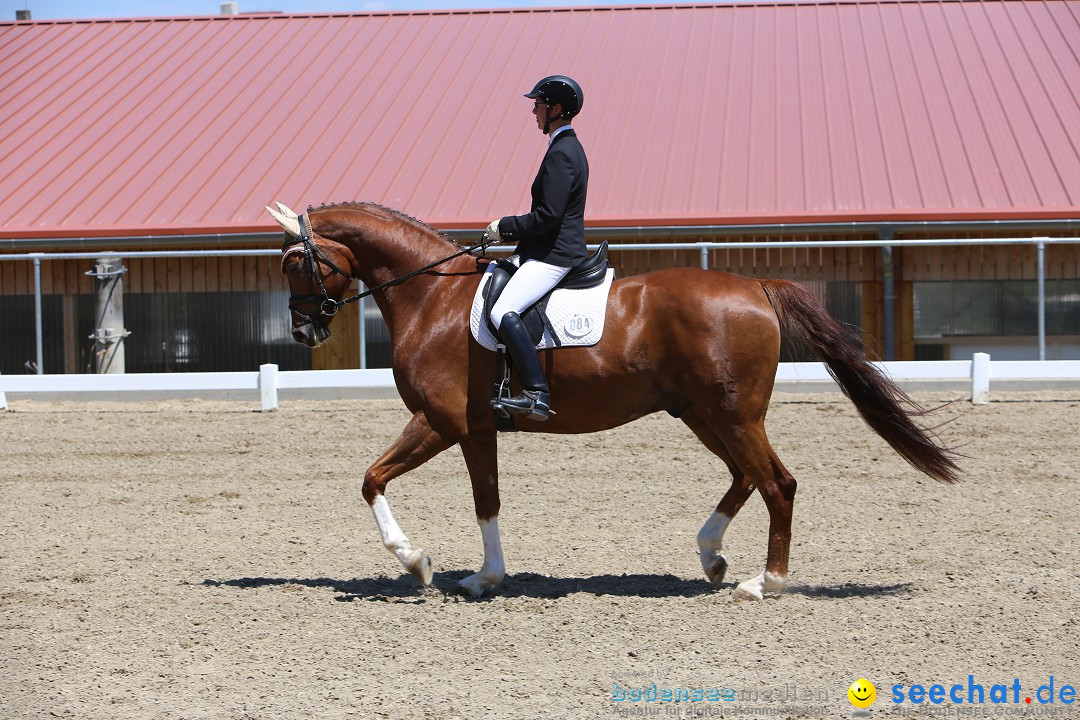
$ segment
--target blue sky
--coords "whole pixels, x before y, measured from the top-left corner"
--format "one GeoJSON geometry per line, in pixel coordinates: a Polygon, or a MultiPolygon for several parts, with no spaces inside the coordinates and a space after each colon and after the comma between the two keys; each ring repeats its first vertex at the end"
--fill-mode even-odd
{"type": "MultiPolygon", "coordinates": [[[[100,18],[211,15],[219,14],[221,0],[85,0],[81,2],[70,0],[0,0],[0,20],[14,20],[16,9],[29,9],[34,20],[73,18],[100,18]]],[[[334,11],[406,10],[460,8],[629,4],[626,0],[484,0],[237,0],[241,13],[267,10],[300,13],[334,11]]]]}

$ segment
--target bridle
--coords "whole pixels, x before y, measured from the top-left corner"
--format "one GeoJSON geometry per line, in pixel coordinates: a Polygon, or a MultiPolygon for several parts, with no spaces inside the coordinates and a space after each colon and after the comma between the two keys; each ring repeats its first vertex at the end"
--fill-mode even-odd
{"type": "Polygon", "coordinates": [[[320,295],[290,295],[288,307],[293,312],[313,325],[318,320],[325,320],[335,315],[341,307],[359,300],[385,288],[396,285],[462,255],[485,249],[490,245],[499,242],[497,238],[485,239],[478,243],[442,259],[344,299],[338,300],[330,297],[318,268],[318,262],[325,264],[334,272],[351,281],[352,276],[337,265],[313,242],[309,228],[309,219],[305,213],[297,217],[300,233],[298,237],[288,237],[282,244],[282,274],[286,272],[285,261],[290,255],[303,252],[311,280],[310,285],[318,288],[320,295]],[[303,303],[318,303],[319,312],[317,316],[309,316],[296,308],[303,303]]]}
{"type": "Polygon", "coordinates": [[[285,262],[291,254],[303,253],[305,267],[307,267],[311,277],[311,287],[317,287],[321,295],[290,295],[288,306],[290,310],[313,324],[317,319],[329,318],[336,314],[340,307],[360,299],[361,294],[338,302],[330,297],[318,268],[318,262],[324,263],[337,273],[351,280],[351,275],[343,270],[321,251],[311,239],[307,216],[302,214],[299,219],[300,236],[295,238],[289,237],[282,244],[282,273],[286,273],[285,262]],[[317,302],[320,311],[318,317],[312,317],[298,310],[299,304],[317,302]]]}

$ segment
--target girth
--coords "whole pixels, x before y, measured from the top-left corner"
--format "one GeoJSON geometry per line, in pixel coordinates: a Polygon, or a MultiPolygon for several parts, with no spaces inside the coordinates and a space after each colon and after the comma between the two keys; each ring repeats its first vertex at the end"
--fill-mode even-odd
{"type": "MultiPolygon", "coordinates": [[[[534,344],[539,343],[542,337],[547,317],[543,311],[552,292],[557,289],[582,289],[594,287],[604,282],[608,267],[608,244],[605,240],[595,252],[575,267],[548,293],[521,314],[521,318],[534,344]]],[[[498,298],[517,269],[516,255],[509,259],[497,259],[484,293],[484,316],[493,335],[497,338],[498,333],[491,319],[491,310],[498,298]]]]}

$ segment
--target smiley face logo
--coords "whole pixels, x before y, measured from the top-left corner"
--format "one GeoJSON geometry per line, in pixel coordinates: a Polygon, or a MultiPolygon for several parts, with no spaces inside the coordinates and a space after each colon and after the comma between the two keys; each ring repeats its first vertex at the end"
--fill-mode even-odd
{"type": "Polygon", "coordinates": [[[857,708],[864,709],[869,707],[876,701],[876,689],[874,685],[864,678],[860,678],[851,685],[848,690],[848,697],[851,704],[857,708]]]}

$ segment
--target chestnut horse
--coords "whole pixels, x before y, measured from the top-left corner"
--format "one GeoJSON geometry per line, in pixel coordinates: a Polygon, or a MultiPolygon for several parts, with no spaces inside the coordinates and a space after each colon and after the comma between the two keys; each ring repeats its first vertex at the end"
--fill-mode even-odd
{"type": "MultiPolygon", "coordinates": [[[[704,445],[726,464],[733,482],[696,537],[704,572],[714,587],[720,587],[728,565],[721,552],[723,532],[755,489],[763,496],[770,518],[765,570],[734,588],[735,599],[757,599],[783,588],[788,571],[795,480],[770,445],[764,422],[779,360],[782,328],[789,327],[821,358],[868,425],[916,469],[942,482],[955,482],[959,471],[952,452],[939,446],[913,418],[925,413],[874,366],[808,290],[785,280],[756,280],[716,271],[674,267],[614,281],[609,297],[604,335],[596,346],[542,351],[541,358],[557,413],[545,422],[518,418],[516,427],[523,432],[588,433],[612,428],[662,410],[683,421],[704,445]]],[[[286,231],[282,265],[290,286],[294,339],[314,348],[330,335],[328,323],[340,305],[353,277],[368,285],[390,330],[395,384],[412,417],[397,440],[365,472],[362,493],[373,512],[384,546],[425,586],[432,581],[432,563],[425,550],[414,548],[392,515],[385,494],[387,483],[456,444],[467,464],[484,551],[481,569],[458,584],[475,598],[498,586],[505,574],[498,520],[500,507],[496,428],[490,402],[497,357],[470,337],[470,305],[486,264],[426,224],[375,204],[353,203],[312,208],[300,217],[284,206],[271,212],[286,231]]]]}

